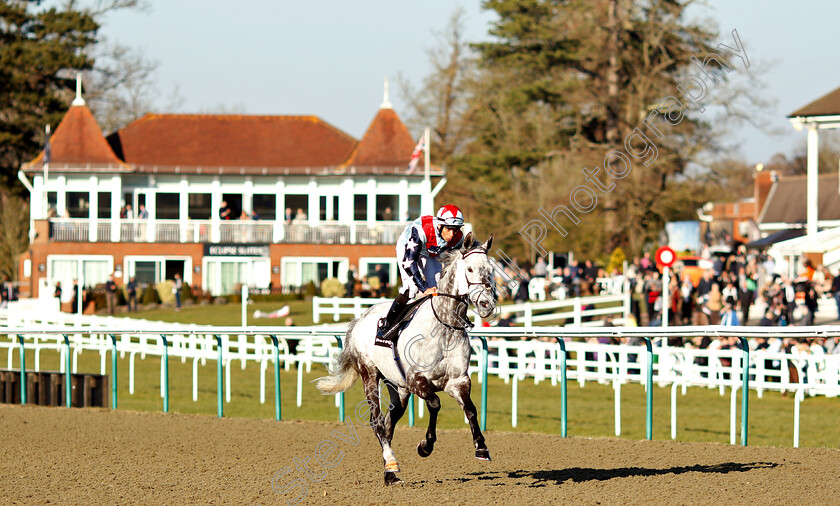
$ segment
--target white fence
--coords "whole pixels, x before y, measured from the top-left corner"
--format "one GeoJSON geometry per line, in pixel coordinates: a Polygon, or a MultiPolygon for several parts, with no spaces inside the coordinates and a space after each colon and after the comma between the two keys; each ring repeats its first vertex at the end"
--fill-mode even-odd
{"type": "MultiPolygon", "coordinates": [[[[645,372],[649,364],[645,347],[626,344],[616,345],[574,341],[569,338],[654,338],[652,384],[672,388],[672,437],[676,438],[676,392],[694,386],[731,390],[731,442],[735,437],[735,398],[741,382],[743,352],[739,349],[701,350],[667,346],[667,337],[721,336],[782,338],[787,337],[811,338],[840,336],[840,326],[778,328],[750,327],[606,328],[602,329],[533,327],[529,328],[479,329],[473,332],[472,346],[476,351],[470,367],[471,374],[480,370],[481,338],[488,339],[488,372],[511,382],[512,426],[517,424],[517,382],[531,376],[535,382],[548,381],[555,385],[565,376],[583,386],[589,381],[611,384],[616,391],[616,435],[621,433],[621,385],[632,381],[648,385],[645,372]],[[561,337],[567,342],[564,354],[556,340],[561,337]]],[[[238,360],[244,370],[250,361],[260,367],[260,402],[265,402],[265,377],[268,364],[273,362],[271,335],[278,338],[280,360],[288,371],[290,363],[298,363],[297,405],[302,403],[304,366],[310,370],[313,363],[327,364],[338,350],[336,338],[343,338],[343,328],[285,327],[241,330],[236,328],[166,329],[139,331],[124,328],[134,320],[123,320],[106,328],[45,328],[41,326],[0,329],[0,349],[7,349],[7,367],[11,368],[15,351],[19,349],[16,338],[22,336],[28,352],[35,352],[35,370],[41,368],[40,353],[46,349],[61,353],[59,368],[64,371],[64,335],[68,337],[73,371],[77,369],[78,355],[83,352],[99,352],[101,374],[106,372],[106,356],[113,348],[112,336],[116,336],[116,352],[129,358],[129,392],[134,393],[134,364],[136,356],[163,356],[163,336],[167,336],[167,354],[184,362],[191,359],[193,370],[193,400],[198,396],[198,366],[217,359],[220,342],[225,371],[226,399],[230,403],[230,364],[238,360]],[[290,354],[290,341],[298,341],[296,354],[290,354]]],[[[798,445],[799,405],[806,395],[840,396],[840,355],[808,354],[803,355],[753,350],[749,355],[750,387],[760,395],[769,390],[795,392],[794,445],[798,445]],[[796,379],[789,373],[796,370],[796,379]]]]}
{"type": "MultiPolygon", "coordinates": [[[[585,297],[541,302],[528,302],[517,304],[498,306],[501,313],[509,313],[515,317],[517,322],[522,323],[527,327],[533,326],[535,322],[543,322],[563,320],[573,320],[569,325],[576,326],[603,326],[604,320],[584,321],[589,318],[601,316],[611,316],[614,324],[623,324],[630,311],[630,294],[585,297]]],[[[329,298],[313,297],[313,322],[320,323],[322,315],[331,315],[334,321],[338,322],[341,315],[350,315],[358,319],[370,306],[380,303],[393,301],[388,298],[367,299],[358,297],[348,298],[335,297],[329,298]]],[[[478,324],[478,317],[474,314],[474,318],[478,324]]]]}

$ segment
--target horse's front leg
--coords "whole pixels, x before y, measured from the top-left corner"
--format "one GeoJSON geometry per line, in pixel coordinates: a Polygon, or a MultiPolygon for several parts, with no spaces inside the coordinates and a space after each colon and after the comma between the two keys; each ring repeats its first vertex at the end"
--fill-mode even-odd
{"type": "Polygon", "coordinates": [[[491,458],[479,426],[476,408],[472,401],[470,396],[471,388],[471,381],[469,376],[463,376],[446,383],[445,391],[457,401],[463,410],[468,420],[472,433],[476,450],[475,455],[477,459],[489,461],[491,458]]]}
{"type": "Polygon", "coordinates": [[[429,423],[425,439],[419,443],[417,448],[418,454],[422,457],[427,457],[432,453],[436,439],[436,424],[438,413],[441,407],[440,400],[436,394],[432,385],[426,378],[419,377],[414,380],[414,388],[417,395],[425,401],[429,410],[429,423]]]}

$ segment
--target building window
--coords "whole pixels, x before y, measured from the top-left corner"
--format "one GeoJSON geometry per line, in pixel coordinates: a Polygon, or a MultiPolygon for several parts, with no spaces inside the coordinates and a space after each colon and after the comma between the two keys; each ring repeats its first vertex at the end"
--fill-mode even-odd
{"type": "Polygon", "coordinates": [[[331,219],[337,221],[339,220],[339,196],[335,195],[337,196],[333,196],[333,211],[331,219]]]}
{"type": "Polygon", "coordinates": [[[376,195],[376,217],[378,221],[393,221],[398,219],[397,217],[398,195],[376,195]]]}
{"type": "Polygon", "coordinates": [[[49,255],[47,261],[48,268],[47,277],[53,287],[56,281],[61,281],[63,300],[69,300],[72,295],[73,280],[78,280],[81,287],[92,287],[105,283],[113,270],[113,257],[103,255],[83,256],[71,255],[49,255]]]}
{"type": "Polygon", "coordinates": [[[242,284],[261,289],[268,288],[271,276],[270,258],[244,258],[222,257],[205,257],[203,261],[204,265],[203,269],[206,289],[213,295],[225,295],[235,293],[242,284]]]}
{"type": "Polygon", "coordinates": [[[312,282],[318,287],[326,278],[336,278],[343,283],[347,279],[346,275],[349,268],[349,262],[348,258],[314,257],[285,257],[281,260],[282,274],[282,286],[287,287],[300,287],[312,282]]]}
{"type": "Polygon", "coordinates": [[[405,217],[406,221],[413,220],[421,216],[422,211],[421,206],[421,195],[408,195],[408,205],[407,216],[405,217]]]}
{"type": "Polygon", "coordinates": [[[367,221],[367,200],[368,196],[364,195],[356,194],[354,197],[354,221],[367,221]]]}
{"type": "Polygon", "coordinates": [[[109,219],[111,216],[111,192],[99,192],[97,197],[98,201],[98,206],[97,217],[100,219],[109,219]]]}
{"type": "Polygon", "coordinates": [[[319,196],[319,218],[322,222],[327,220],[327,196],[319,196]]]}
{"type": "Polygon", "coordinates": [[[261,220],[276,220],[276,196],[272,194],[254,194],[252,206],[254,212],[256,212],[261,220]]]}
{"type": "Polygon", "coordinates": [[[197,193],[190,193],[188,196],[188,219],[207,220],[211,219],[212,212],[211,205],[211,194],[197,193]]]}
{"type": "Polygon", "coordinates": [[[70,218],[89,218],[89,209],[90,205],[88,192],[66,192],[66,209],[70,218]]]}
{"type": "Polygon", "coordinates": [[[285,197],[285,202],[286,208],[291,210],[292,219],[297,220],[303,219],[303,217],[308,215],[309,194],[287,194],[285,197]],[[298,215],[302,213],[299,217],[298,215]]]}
{"type": "Polygon", "coordinates": [[[176,193],[155,193],[155,215],[157,219],[177,220],[180,216],[180,195],[176,193]]]}

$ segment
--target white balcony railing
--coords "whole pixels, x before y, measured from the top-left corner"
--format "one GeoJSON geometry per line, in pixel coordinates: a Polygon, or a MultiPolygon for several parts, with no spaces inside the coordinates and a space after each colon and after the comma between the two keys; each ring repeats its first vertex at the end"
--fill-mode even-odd
{"type": "Polygon", "coordinates": [[[94,220],[86,219],[54,218],[49,221],[49,240],[61,242],[186,243],[228,243],[251,244],[290,243],[326,244],[395,244],[406,224],[398,222],[384,222],[371,225],[367,222],[341,223],[325,222],[315,226],[264,220],[254,221],[172,220],[123,219],[117,220],[94,220]],[[91,235],[92,226],[95,233],[91,235]]]}

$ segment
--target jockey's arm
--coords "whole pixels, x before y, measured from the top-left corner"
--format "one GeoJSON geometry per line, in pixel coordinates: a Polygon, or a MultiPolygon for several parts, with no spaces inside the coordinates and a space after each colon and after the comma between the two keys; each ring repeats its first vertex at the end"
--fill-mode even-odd
{"type": "Polygon", "coordinates": [[[405,270],[411,277],[417,287],[419,292],[425,292],[428,288],[419,264],[420,254],[422,244],[419,233],[416,227],[411,227],[410,237],[406,244],[402,260],[402,265],[405,270]]]}

